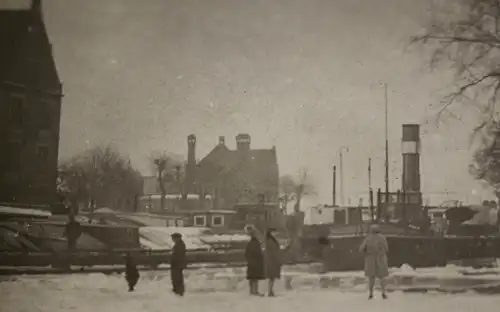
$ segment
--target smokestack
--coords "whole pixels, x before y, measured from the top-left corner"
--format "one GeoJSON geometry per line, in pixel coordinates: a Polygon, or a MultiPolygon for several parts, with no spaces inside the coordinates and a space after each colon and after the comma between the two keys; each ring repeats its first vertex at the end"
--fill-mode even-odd
{"type": "Polygon", "coordinates": [[[332,206],[336,206],[336,167],[334,164],[333,169],[333,179],[332,196],[332,206]]]}
{"type": "Polygon", "coordinates": [[[402,128],[402,159],[403,163],[402,178],[402,190],[404,193],[411,192],[416,192],[420,193],[421,190],[420,185],[420,151],[421,147],[420,142],[419,124],[405,124],[402,128]]]}
{"type": "Polygon", "coordinates": [[[249,134],[238,134],[236,137],[237,146],[237,150],[240,151],[249,151],[250,149],[250,147],[251,139],[249,134]]]}

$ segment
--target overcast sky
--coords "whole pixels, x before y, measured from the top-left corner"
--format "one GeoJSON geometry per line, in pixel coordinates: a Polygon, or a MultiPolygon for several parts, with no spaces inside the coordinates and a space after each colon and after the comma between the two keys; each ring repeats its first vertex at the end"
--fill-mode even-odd
{"type": "MultiPolygon", "coordinates": [[[[228,147],[234,147],[236,133],[250,133],[254,148],[269,148],[276,145],[281,173],[295,173],[300,166],[309,168],[323,202],[331,202],[331,166],[338,161],[338,151],[341,146],[350,146],[344,158],[345,192],[352,200],[367,189],[367,164],[369,155],[373,158],[373,182],[375,187],[383,187],[384,123],[384,100],[381,80],[389,83],[391,183],[393,189],[400,187],[401,127],[403,123],[427,123],[437,111],[431,104],[438,104],[452,82],[451,75],[443,71],[430,73],[425,64],[425,54],[415,49],[405,50],[409,37],[420,32],[429,15],[430,0],[111,0],[44,0],[44,14],[65,93],[62,112],[60,157],[65,158],[96,144],[112,142],[132,159],[133,164],[145,173],[149,173],[149,156],[154,151],[164,150],[180,154],[186,154],[186,136],[193,132],[198,138],[197,157],[203,157],[217,142],[218,136],[225,135],[228,147]]],[[[422,185],[426,193],[456,192],[472,200],[472,192],[479,187],[468,174],[469,150],[469,134],[475,120],[471,117],[459,122],[448,122],[437,129],[433,124],[422,126],[422,185]]]]}

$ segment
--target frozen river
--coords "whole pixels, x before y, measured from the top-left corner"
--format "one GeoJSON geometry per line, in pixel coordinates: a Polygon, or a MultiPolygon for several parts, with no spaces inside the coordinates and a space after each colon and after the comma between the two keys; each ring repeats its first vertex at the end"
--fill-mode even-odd
{"type": "Polygon", "coordinates": [[[375,299],[371,301],[366,300],[366,287],[360,272],[333,273],[325,275],[305,273],[300,270],[288,270],[278,286],[279,297],[273,298],[257,298],[247,296],[246,285],[242,269],[202,269],[187,271],[187,295],[183,298],[174,297],[171,293],[167,272],[142,272],[142,277],[135,293],[128,293],[123,277],[119,275],[87,274],[17,277],[13,280],[4,280],[0,285],[1,311],[35,312],[40,311],[83,311],[87,312],[114,311],[128,312],[147,311],[180,311],[201,312],[216,311],[220,312],[233,311],[310,311],[318,312],[327,311],[420,311],[497,311],[500,304],[500,295],[484,295],[464,289],[482,283],[500,284],[500,279],[496,271],[482,275],[481,279],[474,277],[460,277],[462,269],[454,268],[427,270],[416,272],[406,269],[393,270],[392,290],[389,300],[381,300],[377,294],[375,299]],[[412,293],[401,291],[407,287],[438,280],[440,276],[446,280],[446,285],[458,286],[464,291],[458,294],[447,294],[436,291],[425,293],[412,293]]]}

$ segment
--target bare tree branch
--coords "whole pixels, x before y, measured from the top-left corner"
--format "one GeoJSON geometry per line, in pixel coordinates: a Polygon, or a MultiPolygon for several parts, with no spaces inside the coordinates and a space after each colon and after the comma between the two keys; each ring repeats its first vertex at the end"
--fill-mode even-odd
{"type": "Polygon", "coordinates": [[[450,108],[454,103],[467,101],[484,117],[473,130],[471,141],[479,139],[479,147],[475,152],[473,161],[469,168],[476,179],[484,181],[494,187],[496,194],[500,194],[500,155],[493,153],[492,146],[499,136],[500,120],[497,111],[500,95],[500,0],[451,0],[442,3],[448,11],[429,21],[425,34],[415,36],[410,39],[411,44],[416,44],[430,48],[431,52],[429,63],[432,69],[442,66],[453,69],[458,87],[443,99],[442,106],[437,113],[438,123],[444,113],[461,120],[461,116],[450,112],[450,108]]]}
{"type": "Polygon", "coordinates": [[[155,153],[152,157],[152,163],[155,168],[158,184],[160,188],[161,196],[160,202],[161,210],[164,211],[165,207],[165,197],[168,191],[169,186],[173,184],[175,185],[177,191],[183,193],[181,183],[182,185],[183,167],[182,162],[175,155],[167,153],[155,153]]]}
{"type": "Polygon", "coordinates": [[[300,211],[300,204],[303,197],[305,196],[316,195],[316,190],[313,184],[310,182],[307,169],[303,168],[298,171],[297,177],[286,175],[280,178],[280,184],[281,192],[285,195],[287,199],[294,200],[295,202],[294,206],[294,210],[296,213],[300,211]]]}
{"type": "Polygon", "coordinates": [[[63,162],[59,167],[60,177],[59,189],[63,196],[75,204],[81,203],[89,205],[90,200],[94,200],[97,207],[108,207],[116,209],[132,209],[134,197],[142,193],[142,178],[139,172],[132,167],[129,160],[122,156],[112,146],[99,146],[77,155],[63,162]]]}

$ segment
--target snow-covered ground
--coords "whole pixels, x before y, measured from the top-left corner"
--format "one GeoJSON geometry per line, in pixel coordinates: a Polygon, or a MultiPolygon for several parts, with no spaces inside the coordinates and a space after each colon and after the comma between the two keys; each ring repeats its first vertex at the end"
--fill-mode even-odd
{"type": "Polygon", "coordinates": [[[391,292],[389,300],[383,301],[377,297],[371,301],[366,300],[366,292],[345,292],[333,290],[302,290],[280,291],[279,296],[275,298],[261,298],[249,297],[244,290],[236,292],[189,292],[185,298],[174,297],[170,292],[169,279],[142,281],[135,293],[128,293],[122,278],[99,275],[90,275],[51,279],[27,279],[20,282],[0,283],[0,296],[2,300],[2,311],[27,311],[31,312],[46,311],[56,312],[61,311],[91,311],[95,312],[114,311],[131,312],[142,311],[146,312],[161,311],[175,312],[179,311],[202,312],[214,311],[221,312],[285,311],[289,312],[310,311],[320,312],[325,311],[382,311],[386,312],[397,311],[432,311],[436,310],[462,312],[485,311],[497,311],[500,301],[500,296],[487,296],[468,293],[459,295],[429,294],[412,294],[400,292],[391,292]]]}
{"type": "MultiPolygon", "coordinates": [[[[366,285],[361,272],[348,272],[323,274],[311,273],[311,268],[304,266],[286,267],[283,278],[277,286],[279,296],[275,298],[257,298],[248,296],[243,268],[225,268],[221,269],[207,268],[186,271],[186,282],[188,293],[184,298],[175,297],[171,293],[168,272],[143,272],[136,292],[128,294],[123,276],[98,274],[77,275],[23,276],[13,278],[0,277],[0,297],[2,301],[2,311],[27,311],[31,312],[44,311],[91,311],[95,312],[106,311],[171,311],[216,311],[220,312],[247,311],[311,311],[319,312],[326,311],[429,311],[433,310],[465,312],[480,311],[497,311],[500,304],[500,296],[479,294],[473,291],[465,291],[458,294],[447,294],[437,291],[431,291],[427,293],[408,293],[393,280],[405,277],[421,277],[426,279],[442,277],[450,283],[464,279],[463,272],[469,272],[469,276],[465,280],[474,281],[473,273],[484,274],[482,282],[500,284],[500,276],[498,271],[476,272],[472,269],[452,267],[421,270],[416,271],[406,267],[392,270],[391,292],[389,300],[381,300],[377,294],[375,300],[370,301],[366,300],[366,285]],[[336,280],[336,283],[324,282],[336,280]]],[[[265,292],[265,283],[261,283],[261,290],[265,292]]],[[[461,287],[474,287],[477,283],[461,287]]]]}

